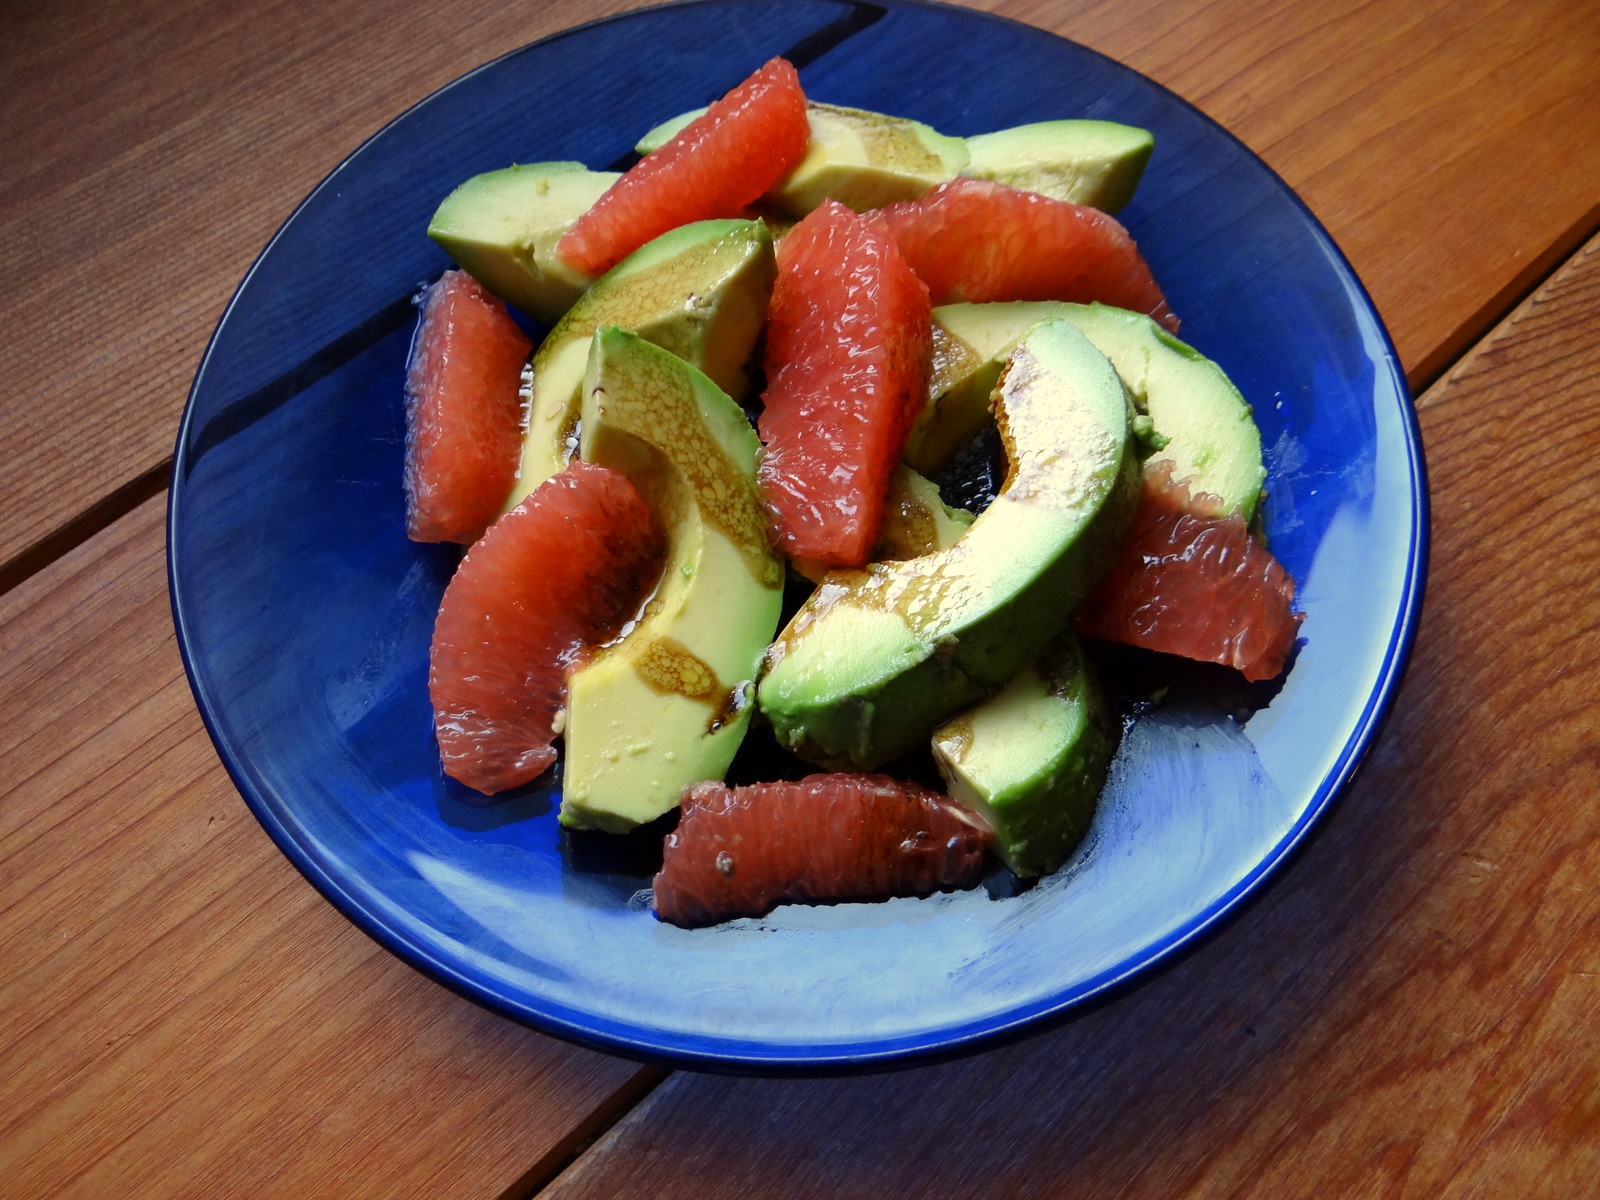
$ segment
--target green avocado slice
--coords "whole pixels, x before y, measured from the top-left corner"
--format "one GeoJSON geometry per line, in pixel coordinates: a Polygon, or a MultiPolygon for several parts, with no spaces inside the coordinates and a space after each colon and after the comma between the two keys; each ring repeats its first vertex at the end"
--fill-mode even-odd
{"type": "Polygon", "coordinates": [[[1045,301],[942,305],[933,312],[934,362],[930,377],[928,406],[913,427],[904,459],[917,470],[932,474],[989,421],[988,396],[1010,349],[1038,320],[1054,318],[1070,321],[1115,365],[1140,414],[1147,416],[1160,446],[1146,462],[1146,470],[1169,469],[1173,480],[1185,482],[1194,496],[1214,496],[1216,515],[1241,514],[1248,522],[1257,508],[1265,478],[1260,434],[1247,401],[1218,365],[1141,314],[1103,305],[1045,301]]]}
{"type": "Polygon", "coordinates": [[[1120,738],[1119,726],[1073,633],[1065,630],[1041,657],[1021,670],[1001,691],[935,731],[932,743],[935,759],[952,798],[982,815],[994,830],[996,855],[1019,877],[1033,877],[1057,871],[1087,833],[1120,738]]]}
{"type": "Polygon", "coordinates": [[[554,324],[577,300],[592,281],[555,255],[555,245],[577,217],[589,209],[619,177],[618,173],[589,171],[578,162],[547,162],[519,165],[478,175],[464,182],[441,203],[430,223],[427,233],[463,268],[496,294],[546,324],[554,324]]]}
{"type": "Polygon", "coordinates": [[[800,218],[831,198],[859,212],[905,200],[911,200],[953,177],[966,165],[968,156],[963,139],[944,136],[922,122],[841,106],[812,103],[807,108],[812,133],[805,157],[790,175],[763,198],[777,210],[800,218]]]}
{"type": "Polygon", "coordinates": [[[1069,322],[1042,321],[1018,345],[996,391],[995,407],[1009,463],[1005,486],[991,505],[951,547],[919,558],[830,573],[769,651],[757,698],[782,744],[820,765],[873,768],[900,755],[930,735],[936,724],[1001,686],[1064,628],[1075,603],[1100,579],[1120,546],[1137,503],[1139,478],[1126,391],[1110,364],[1069,322]]]}
{"type": "MultiPolygon", "coordinates": [[[[938,486],[901,462],[891,474],[885,496],[882,519],[870,556],[872,562],[896,561],[914,558],[948,547],[964,534],[975,518],[971,512],[944,504],[938,486]]],[[[829,569],[813,560],[790,559],[790,567],[812,583],[821,583],[829,569]]]]}
{"type": "Polygon", "coordinates": [[[1111,122],[1094,120],[1055,120],[1019,126],[966,139],[970,159],[960,173],[971,178],[984,179],[1115,214],[1132,198],[1155,144],[1148,130],[1111,122]]]}
{"type": "Polygon", "coordinates": [[[508,511],[549,477],[563,470],[577,449],[582,382],[593,335],[603,325],[625,326],[704,371],[722,390],[739,399],[748,391],[747,364],[764,323],[776,271],[771,234],[762,221],[723,219],[691,223],[655,238],[601,277],[553,328],[532,359],[533,384],[519,474],[505,506],[508,511]]]}
{"type": "Polygon", "coordinates": [[[584,383],[582,458],[622,472],[633,480],[668,536],[667,558],[660,584],[635,625],[569,678],[561,823],[622,833],[675,807],[685,785],[723,777],[747,729],[757,668],[779,620],[784,572],[770,547],[755,473],[760,442],[740,408],[702,372],[629,331],[608,326],[595,333],[584,383]]]}

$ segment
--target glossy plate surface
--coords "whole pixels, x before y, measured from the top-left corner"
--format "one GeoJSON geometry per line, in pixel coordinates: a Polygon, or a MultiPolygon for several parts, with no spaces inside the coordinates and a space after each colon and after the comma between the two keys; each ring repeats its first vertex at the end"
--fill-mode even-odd
{"type": "Polygon", "coordinates": [[[1402,375],[1380,320],[1336,247],[1286,186],[1226,131],[1143,76],[1071,43],[1017,24],[945,7],[778,0],[650,9],[562,34],[475,70],[404,114],[359,149],[298,208],[250,271],[221,322],[197,376],[178,442],[168,539],[177,632],[203,716],[240,791],[286,854],[348,917],[412,964],[503,1014],[606,1049],[722,1070],[848,1070],[960,1051],[1081,1007],[1181,949],[1246,899],[1318,819],[1371,740],[1409,649],[1425,566],[1426,503],[1418,439],[1402,375]],[[1068,115],[1116,120],[1153,129],[1158,146],[1138,195],[1123,215],[1195,346],[1219,361],[1254,405],[1268,454],[1270,544],[1301,585],[1304,642],[1284,686],[1253,714],[1224,696],[1179,689],[1129,730],[1093,833],[1070,867],[1025,894],[995,899],[986,891],[882,904],[782,908],[767,918],[691,933],[656,923],[638,893],[641,880],[560,837],[548,787],[485,809],[440,774],[425,683],[431,625],[455,552],[408,543],[402,530],[403,372],[414,319],[409,296],[449,264],[423,233],[436,203],[468,175],[517,162],[568,158],[606,166],[656,121],[709,101],[777,53],[790,54],[813,98],[912,116],[957,135],[1068,115]]]}

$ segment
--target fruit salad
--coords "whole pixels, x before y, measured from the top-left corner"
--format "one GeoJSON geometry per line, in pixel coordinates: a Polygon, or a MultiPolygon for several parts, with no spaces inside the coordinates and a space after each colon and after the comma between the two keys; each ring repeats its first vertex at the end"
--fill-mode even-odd
{"type": "Polygon", "coordinates": [[[1265,473],[1251,406],[1215,364],[1177,338],[1178,317],[1115,213],[1132,195],[1154,143],[1145,131],[1101,121],[1058,120],[957,139],[912,120],[809,99],[792,65],[775,58],[717,102],[644,133],[638,164],[620,175],[565,161],[516,166],[468,179],[440,205],[428,232],[460,264],[427,289],[408,376],[407,533],[469,547],[441,602],[428,675],[444,772],[490,796],[534,781],[562,760],[562,825],[614,834],[671,822],[653,892],[659,918],[688,926],[762,914],[778,903],[870,899],[976,886],[992,859],[1023,881],[1058,871],[1086,836],[1122,731],[1093,647],[1116,642],[1273,679],[1287,670],[1299,623],[1292,581],[1255,532],[1265,473]],[[815,773],[729,785],[728,772],[753,724],[815,773]],[[948,505],[940,487],[976,472],[992,481],[948,505]],[[549,327],[536,349],[506,305],[549,327]]]}

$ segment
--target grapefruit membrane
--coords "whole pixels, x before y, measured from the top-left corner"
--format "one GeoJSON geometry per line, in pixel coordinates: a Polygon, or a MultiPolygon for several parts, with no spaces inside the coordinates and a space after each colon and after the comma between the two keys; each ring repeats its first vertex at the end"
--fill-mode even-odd
{"type": "Polygon", "coordinates": [[[927,284],[934,303],[1053,300],[1086,303],[1097,302],[1149,315],[1174,333],[1179,324],[1131,237],[1117,220],[1102,211],[987,181],[963,178],[938,186],[917,200],[889,205],[880,211],[912,270],[927,284]]]}
{"type": "Polygon", "coordinates": [[[783,552],[828,566],[856,566],[865,562],[876,538],[888,483],[924,401],[932,334],[928,291],[911,271],[878,216],[857,214],[829,199],[798,223],[779,243],[764,362],[768,382],[758,426],[766,451],[759,475],[772,521],[774,542],[783,552]]]}
{"type": "Polygon", "coordinates": [[[1152,469],[1144,474],[1141,498],[1132,529],[1114,566],[1076,614],[1077,631],[1088,636],[1235,667],[1251,682],[1276,678],[1284,669],[1304,614],[1293,612],[1294,582],[1279,562],[1251,536],[1242,514],[1215,516],[1221,504],[1213,496],[1191,496],[1185,484],[1173,482],[1167,472],[1152,469]]]}
{"type": "Polygon", "coordinates": [[[795,68],[783,58],[774,58],[719,100],[662,146],[633,166],[557,242],[557,254],[571,266],[591,276],[599,276],[648,241],[672,229],[699,220],[734,217],[792,171],[805,155],[810,134],[805,97],[795,68]]]}
{"type": "Polygon", "coordinates": [[[449,270],[423,293],[421,323],[414,343],[406,381],[407,425],[405,476],[408,536],[415,541],[473,543],[494,520],[515,478],[521,447],[522,376],[532,345],[506,312],[505,304],[464,271],[449,270]]]}
{"type": "Polygon", "coordinates": [[[686,789],[683,818],[664,842],[662,868],[653,881],[654,906],[662,920],[688,927],[712,924],[739,916],[760,916],[781,902],[820,902],[928,894],[974,887],[981,877],[983,854],[993,835],[983,820],[940,793],[884,776],[842,773],[812,775],[795,782],[761,783],[732,789],[714,780],[686,789]]]}

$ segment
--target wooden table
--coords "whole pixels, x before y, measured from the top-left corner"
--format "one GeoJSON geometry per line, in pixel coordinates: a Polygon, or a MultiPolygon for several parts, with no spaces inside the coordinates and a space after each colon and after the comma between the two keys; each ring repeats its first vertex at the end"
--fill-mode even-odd
{"type": "Polygon", "coordinates": [[[161,515],[174,426],[203,344],[235,282],[299,196],[386,118],[482,60],[628,0],[468,0],[441,7],[380,0],[268,0],[250,7],[182,0],[15,0],[0,10],[0,259],[6,352],[0,364],[0,931],[0,1193],[8,1197],[781,1196],[1579,1196],[1600,1194],[1600,492],[1600,6],[1563,0],[1284,0],[994,0],[986,6],[1094,46],[1173,88],[1237,132],[1301,193],[1353,260],[1394,336],[1416,393],[1433,489],[1433,562],[1418,647],[1392,718],[1357,783],[1283,881],[1233,927],[1152,984],[1065,1028],[954,1064],[863,1079],[782,1083],[669,1073],[571,1047],[493,1017],[417,975],[350,927],[276,852],[230,785],[202,728],[180,668],[165,596],[161,515]]]}

